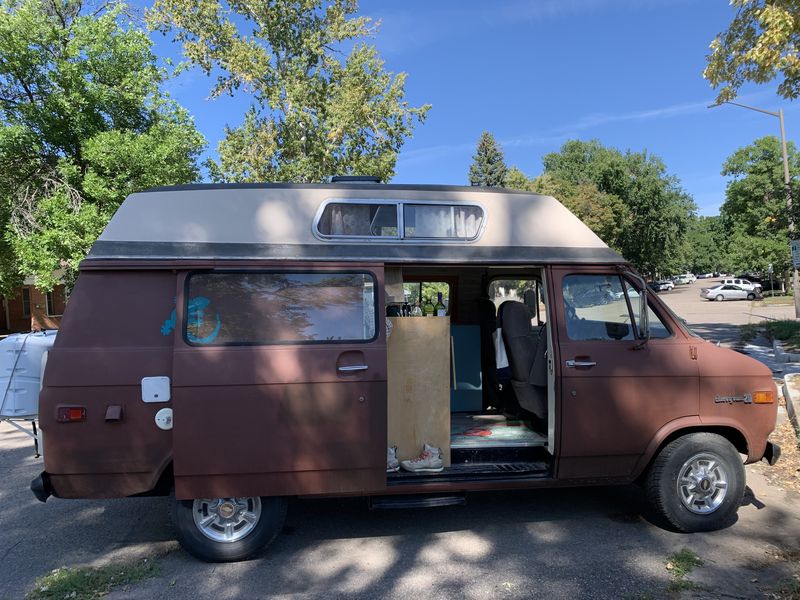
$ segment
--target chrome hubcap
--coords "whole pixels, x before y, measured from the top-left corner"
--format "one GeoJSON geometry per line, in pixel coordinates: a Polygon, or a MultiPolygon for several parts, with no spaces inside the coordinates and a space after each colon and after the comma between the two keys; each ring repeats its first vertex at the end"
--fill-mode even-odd
{"type": "Polygon", "coordinates": [[[677,491],[683,505],[692,512],[698,514],[709,514],[718,509],[724,500],[727,493],[728,481],[727,472],[718,457],[709,453],[700,453],[692,457],[685,462],[679,472],[677,482],[677,491]]]}
{"type": "Polygon", "coordinates": [[[193,515],[195,524],[200,532],[209,539],[219,542],[236,542],[250,534],[259,521],[261,513],[261,502],[259,497],[199,499],[193,500],[193,515]]]}

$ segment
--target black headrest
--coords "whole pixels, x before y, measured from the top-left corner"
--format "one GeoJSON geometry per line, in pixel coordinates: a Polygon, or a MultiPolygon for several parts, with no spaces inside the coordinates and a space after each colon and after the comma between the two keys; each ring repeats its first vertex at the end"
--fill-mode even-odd
{"type": "Polygon", "coordinates": [[[500,314],[502,321],[501,327],[503,332],[514,336],[529,335],[531,328],[531,321],[530,312],[527,306],[520,302],[510,300],[503,303],[500,307],[500,314]]]}

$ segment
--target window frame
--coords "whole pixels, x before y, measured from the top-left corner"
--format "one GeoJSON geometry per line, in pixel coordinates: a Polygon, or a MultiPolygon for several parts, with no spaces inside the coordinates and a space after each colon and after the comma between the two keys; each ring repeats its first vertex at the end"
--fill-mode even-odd
{"type": "Polygon", "coordinates": [[[24,287],[22,287],[21,295],[22,311],[22,317],[32,317],[32,301],[31,288],[27,286],[24,287]],[[26,292],[27,294],[27,302],[26,299],[26,292]],[[27,311],[26,308],[26,303],[27,305],[27,311]]]}
{"type": "Polygon", "coordinates": [[[485,229],[488,216],[486,209],[481,203],[473,201],[429,201],[413,199],[345,198],[328,198],[321,203],[315,214],[312,224],[312,234],[318,239],[325,242],[392,243],[412,244],[423,242],[427,245],[434,244],[467,244],[476,242],[481,238],[485,229]],[[481,211],[482,218],[475,236],[467,238],[447,237],[405,237],[405,205],[440,206],[451,208],[456,207],[475,207],[481,211]],[[397,226],[398,234],[394,236],[333,235],[322,233],[319,229],[320,222],[326,208],[331,204],[376,205],[392,205],[396,206],[397,226]]]}
{"type": "Polygon", "coordinates": [[[46,315],[52,317],[58,317],[63,315],[61,313],[57,313],[55,308],[56,304],[54,295],[55,289],[45,293],[46,315]]]}
{"type": "MultiPolygon", "coordinates": [[[[488,278],[483,293],[491,298],[490,290],[493,282],[500,280],[523,280],[537,282],[536,290],[540,300],[545,306],[545,321],[541,323],[541,315],[537,304],[535,316],[538,322],[542,325],[549,323],[549,314],[552,309],[549,303],[546,299],[546,292],[543,279],[543,274],[528,274],[527,276],[519,275],[509,275],[495,274],[488,278]]],[[[496,309],[499,310],[499,305],[496,309]]]]}
{"type": "MultiPolygon", "coordinates": [[[[637,322],[638,315],[634,315],[633,307],[626,284],[636,290],[636,284],[622,273],[616,272],[569,272],[562,275],[560,292],[562,301],[560,308],[564,317],[564,331],[570,343],[578,343],[637,342],[642,340],[637,322]],[[571,275],[594,276],[611,276],[619,278],[622,288],[633,331],[633,339],[574,340],[569,335],[566,322],[566,313],[563,294],[564,280],[571,275]]],[[[648,342],[675,339],[676,335],[674,329],[669,325],[669,320],[665,320],[658,307],[653,304],[648,293],[647,302],[648,308],[659,320],[669,334],[668,337],[648,338],[648,342]]]]}
{"type": "Polygon", "coordinates": [[[373,271],[366,269],[321,270],[309,269],[276,269],[204,269],[188,271],[186,275],[183,288],[183,311],[181,327],[181,337],[186,346],[201,348],[291,346],[316,346],[328,344],[341,345],[368,344],[377,341],[380,335],[383,322],[380,318],[380,306],[381,296],[378,284],[378,278],[373,271]],[[187,319],[190,296],[190,285],[192,277],[199,275],[210,275],[258,274],[295,274],[302,275],[306,274],[321,275],[329,274],[336,275],[366,275],[372,280],[373,286],[375,330],[371,339],[347,340],[305,340],[268,342],[264,341],[245,342],[205,343],[192,342],[188,337],[187,333],[188,323],[187,319]]]}

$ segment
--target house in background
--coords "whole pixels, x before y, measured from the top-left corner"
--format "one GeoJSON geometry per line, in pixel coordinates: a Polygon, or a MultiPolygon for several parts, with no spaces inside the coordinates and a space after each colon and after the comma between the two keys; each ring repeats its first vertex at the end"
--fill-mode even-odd
{"type": "Polygon", "coordinates": [[[0,323],[0,327],[5,333],[22,332],[38,329],[58,329],[66,302],[66,290],[64,284],[59,284],[50,292],[43,291],[36,287],[34,277],[27,277],[21,287],[17,288],[12,295],[2,297],[3,319],[0,323]]]}

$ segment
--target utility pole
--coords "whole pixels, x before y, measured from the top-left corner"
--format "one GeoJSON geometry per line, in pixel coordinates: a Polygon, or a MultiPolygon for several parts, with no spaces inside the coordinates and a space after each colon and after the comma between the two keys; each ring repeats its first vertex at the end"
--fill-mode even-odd
{"type": "MultiPolygon", "coordinates": [[[[791,180],[789,166],[783,111],[782,108],[777,112],[762,109],[730,101],[723,102],[711,105],[707,108],[713,108],[725,104],[730,104],[779,118],[780,126],[784,177],[784,182],[788,223],[789,241],[790,245],[795,238],[795,226],[793,213],[792,200],[791,180]]],[[[792,273],[792,285],[796,318],[800,318],[800,280],[798,276],[798,271],[793,264],[792,273]]]]}

